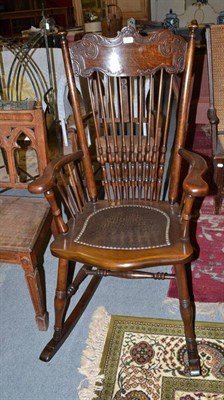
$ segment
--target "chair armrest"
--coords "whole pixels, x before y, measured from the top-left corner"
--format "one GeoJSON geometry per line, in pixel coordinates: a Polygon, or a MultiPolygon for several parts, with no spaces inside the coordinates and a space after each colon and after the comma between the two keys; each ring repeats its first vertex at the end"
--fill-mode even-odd
{"type": "Polygon", "coordinates": [[[57,176],[59,170],[65,165],[69,163],[77,161],[82,159],[83,154],[81,150],[77,151],[77,152],[63,156],[57,159],[50,162],[45,169],[43,175],[28,185],[28,189],[31,193],[36,194],[40,194],[45,193],[53,188],[55,183],[55,180],[57,176]]]}
{"type": "Polygon", "coordinates": [[[207,195],[209,188],[207,182],[206,183],[202,177],[207,170],[207,164],[204,158],[197,154],[182,148],[179,151],[179,153],[183,159],[184,159],[190,164],[190,168],[188,174],[184,180],[183,185],[184,192],[188,195],[195,197],[203,197],[207,195]]]}
{"type": "Polygon", "coordinates": [[[31,193],[36,194],[44,193],[45,196],[51,207],[53,217],[52,230],[54,237],[61,233],[64,233],[68,231],[68,225],[64,218],[65,215],[62,215],[61,204],[61,200],[72,216],[75,216],[77,209],[81,210],[83,205],[83,197],[77,185],[74,175],[74,170],[80,167],[78,165],[82,159],[83,151],[77,151],[77,152],[61,157],[49,163],[45,169],[43,175],[35,181],[29,184],[28,189],[31,193]],[[77,203],[71,200],[71,197],[69,189],[70,181],[75,186],[74,190],[76,194],[77,203]],[[57,196],[60,192],[60,201],[59,203],[54,188],[57,188],[57,196]],[[72,168],[71,164],[73,164],[74,168],[72,168]]]}

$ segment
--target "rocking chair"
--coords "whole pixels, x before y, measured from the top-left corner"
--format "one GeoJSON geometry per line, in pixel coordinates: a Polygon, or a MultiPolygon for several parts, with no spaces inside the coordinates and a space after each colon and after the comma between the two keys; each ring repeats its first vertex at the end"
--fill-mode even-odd
{"type": "Polygon", "coordinates": [[[59,258],[58,276],[55,300],[55,331],[53,337],[41,354],[40,359],[48,362],[60,347],[79,319],[103,277],[110,276],[131,279],[149,278],[162,279],[174,277],[171,273],[156,273],[148,271],[149,267],[174,265],[179,295],[180,310],[184,325],[191,376],[200,375],[200,367],[193,325],[193,313],[186,276],[186,264],[191,260],[193,251],[189,235],[189,227],[194,200],[207,194],[208,187],[202,176],[208,166],[202,157],[184,149],[189,103],[196,26],[191,24],[188,43],[181,37],[168,30],[160,30],[143,37],[132,27],[124,27],[114,39],[95,34],[87,34],[69,48],[63,35],[61,42],[80,150],[48,165],[43,176],[28,187],[32,193],[44,193],[52,208],[58,234],[51,246],[52,255],[59,258]],[[90,132],[95,141],[97,160],[101,167],[104,199],[99,200],[76,86],[76,80],[80,76],[80,87],[86,79],[88,91],[82,96],[91,109],[93,122],[90,127],[90,132]],[[93,276],[86,290],[67,319],[65,315],[70,299],[88,275],[93,276]],[[182,89],[178,106],[178,118],[175,111],[176,99],[173,82],[176,74],[183,74],[182,89]],[[83,264],[77,273],[72,284],[67,287],[67,278],[71,259],[83,264]],[[189,163],[189,169],[184,178],[182,174],[183,160],[189,163]],[[64,199],[63,213],[56,200],[58,193],[64,199]],[[69,214],[68,222],[63,218],[69,214]]]}

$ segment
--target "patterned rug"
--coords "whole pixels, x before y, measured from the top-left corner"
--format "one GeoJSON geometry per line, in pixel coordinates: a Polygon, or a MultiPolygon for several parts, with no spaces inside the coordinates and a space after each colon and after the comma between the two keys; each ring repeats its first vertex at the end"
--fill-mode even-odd
{"type": "Polygon", "coordinates": [[[80,400],[209,400],[224,400],[224,324],[212,323],[196,323],[196,332],[201,364],[202,376],[193,378],[189,376],[187,362],[185,340],[183,336],[183,326],[181,321],[177,321],[119,316],[109,316],[102,306],[94,314],[90,328],[87,346],[82,359],[82,365],[79,371],[86,376],[78,388],[80,400]]]}

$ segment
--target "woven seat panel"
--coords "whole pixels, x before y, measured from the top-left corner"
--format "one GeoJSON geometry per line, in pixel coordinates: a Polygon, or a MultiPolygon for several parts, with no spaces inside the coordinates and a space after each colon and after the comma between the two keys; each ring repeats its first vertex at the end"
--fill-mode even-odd
{"type": "Polygon", "coordinates": [[[216,153],[218,153],[224,155],[224,132],[220,133],[219,131],[219,134],[217,136],[217,147],[216,151],[217,149],[216,153]]]}
{"type": "Polygon", "coordinates": [[[10,251],[30,251],[35,243],[45,220],[50,209],[47,200],[40,198],[5,196],[1,196],[0,201],[0,249],[10,251]]]}
{"type": "Polygon", "coordinates": [[[170,221],[169,217],[165,212],[149,206],[135,205],[121,205],[107,208],[103,208],[96,211],[89,215],[81,231],[75,240],[75,242],[83,245],[94,247],[117,250],[139,250],[162,247],[170,245],[169,232],[170,221]]]}
{"type": "Polygon", "coordinates": [[[224,52],[222,51],[221,44],[223,44],[224,38],[224,25],[211,25],[212,43],[212,56],[213,70],[214,92],[214,100],[215,106],[219,120],[218,130],[224,131],[224,106],[223,108],[224,102],[224,52]]]}

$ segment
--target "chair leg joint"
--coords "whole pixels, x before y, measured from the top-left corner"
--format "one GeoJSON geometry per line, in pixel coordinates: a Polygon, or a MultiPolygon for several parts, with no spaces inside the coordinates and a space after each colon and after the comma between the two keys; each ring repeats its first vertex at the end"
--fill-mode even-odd
{"type": "Polygon", "coordinates": [[[56,290],[56,298],[60,300],[62,300],[66,298],[66,291],[60,291],[56,290]]]}
{"type": "Polygon", "coordinates": [[[191,300],[189,299],[180,299],[180,307],[184,309],[189,309],[187,308],[191,307],[191,300]]]}
{"type": "Polygon", "coordinates": [[[55,341],[59,341],[61,339],[62,335],[62,329],[54,328],[54,331],[53,338],[55,341]]]}

